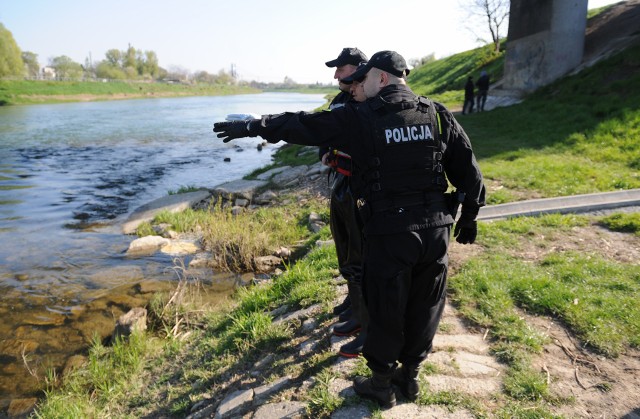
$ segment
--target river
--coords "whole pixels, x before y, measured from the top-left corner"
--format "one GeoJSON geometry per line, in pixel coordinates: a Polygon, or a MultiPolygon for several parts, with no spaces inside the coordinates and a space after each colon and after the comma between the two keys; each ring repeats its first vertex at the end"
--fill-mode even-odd
{"type": "Polygon", "coordinates": [[[212,125],[232,112],[261,114],[314,109],[326,102],[322,94],[264,93],[232,96],[173,98],[5,107],[0,107],[0,295],[0,412],[5,411],[12,399],[37,395],[43,386],[47,368],[59,373],[74,354],[85,353],[94,333],[101,325],[114,323],[113,317],[125,306],[140,300],[141,293],[155,291],[177,280],[170,257],[161,255],[132,259],[123,254],[133,237],[120,235],[119,224],[138,206],[184,187],[213,187],[226,181],[237,179],[270,162],[274,146],[258,151],[256,139],[245,139],[224,145],[212,132],[212,125]]]}

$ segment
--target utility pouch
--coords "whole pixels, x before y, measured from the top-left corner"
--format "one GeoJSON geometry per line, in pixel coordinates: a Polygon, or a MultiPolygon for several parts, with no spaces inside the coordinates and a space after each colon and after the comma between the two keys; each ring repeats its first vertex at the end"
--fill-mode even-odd
{"type": "Polygon", "coordinates": [[[461,202],[464,200],[464,193],[455,191],[445,194],[447,203],[448,204],[448,208],[455,221],[461,202]]]}

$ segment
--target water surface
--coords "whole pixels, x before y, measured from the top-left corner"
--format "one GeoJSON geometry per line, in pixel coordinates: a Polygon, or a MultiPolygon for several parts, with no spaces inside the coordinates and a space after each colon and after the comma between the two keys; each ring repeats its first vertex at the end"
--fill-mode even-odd
{"type": "Polygon", "coordinates": [[[120,235],[119,224],[138,206],[185,186],[211,187],[238,178],[270,162],[273,146],[257,151],[255,139],[244,139],[225,144],[215,138],[211,126],[230,113],[252,113],[261,114],[313,109],[325,103],[323,95],[266,93],[253,95],[133,100],[122,101],[0,107],[0,318],[0,407],[5,408],[9,399],[32,393],[42,386],[23,366],[22,354],[26,354],[42,380],[46,363],[61,369],[70,354],[83,351],[91,337],[92,323],[97,329],[101,321],[112,322],[114,314],[129,304],[134,304],[144,291],[152,292],[158,287],[149,283],[176,281],[171,257],[160,255],[131,259],[123,254],[133,237],[120,235]],[[102,313],[103,319],[96,319],[96,313],[102,313]]]}

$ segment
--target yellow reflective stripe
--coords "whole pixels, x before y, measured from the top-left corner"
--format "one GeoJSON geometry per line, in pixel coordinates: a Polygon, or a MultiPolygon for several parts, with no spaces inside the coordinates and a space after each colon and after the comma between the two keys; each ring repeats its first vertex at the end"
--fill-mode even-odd
{"type": "Polygon", "coordinates": [[[436,113],[437,117],[437,121],[439,134],[442,134],[442,130],[441,123],[440,115],[437,111],[436,113]]]}

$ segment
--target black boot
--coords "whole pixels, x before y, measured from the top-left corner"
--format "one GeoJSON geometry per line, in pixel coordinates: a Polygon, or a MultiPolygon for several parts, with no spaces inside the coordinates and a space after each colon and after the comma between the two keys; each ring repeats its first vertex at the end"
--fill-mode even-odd
{"type": "Polygon", "coordinates": [[[409,365],[403,364],[401,367],[394,370],[391,380],[392,383],[398,386],[403,396],[409,400],[414,402],[417,398],[419,393],[419,387],[418,376],[420,369],[420,364],[409,365]]]}
{"type": "Polygon", "coordinates": [[[348,284],[349,295],[351,303],[352,311],[351,317],[347,321],[336,324],[333,329],[333,334],[337,336],[350,336],[358,333],[361,329],[361,324],[359,316],[362,290],[361,292],[361,285],[350,281],[348,284]]]}
{"type": "Polygon", "coordinates": [[[333,314],[335,315],[339,315],[346,310],[351,306],[350,298],[348,294],[343,301],[343,302],[339,304],[333,308],[333,314]]]}
{"type": "Polygon", "coordinates": [[[369,318],[367,309],[362,296],[359,304],[361,325],[361,330],[357,337],[349,343],[342,345],[339,351],[339,355],[350,358],[359,356],[362,352],[363,346],[365,342],[367,334],[367,330],[368,322],[369,318]]]}
{"type": "Polygon", "coordinates": [[[376,401],[384,408],[390,408],[396,406],[396,398],[391,385],[391,373],[381,374],[374,372],[372,377],[368,378],[357,376],[354,381],[354,391],[361,397],[376,401]]]}
{"type": "Polygon", "coordinates": [[[366,332],[363,328],[355,339],[348,343],[341,346],[339,351],[339,355],[344,357],[351,358],[357,357],[361,355],[364,343],[366,339],[366,332]]]}
{"type": "Polygon", "coordinates": [[[344,322],[350,319],[352,315],[352,308],[350,304],[349,307],[339,314],[338,319],[339,322],[344,322]]]}

